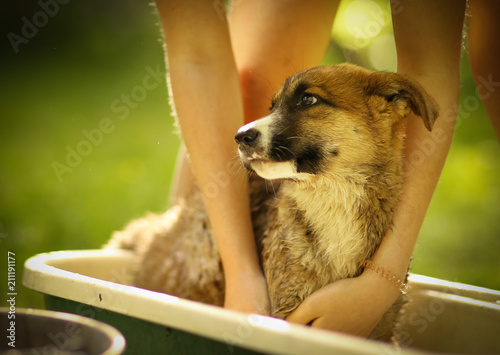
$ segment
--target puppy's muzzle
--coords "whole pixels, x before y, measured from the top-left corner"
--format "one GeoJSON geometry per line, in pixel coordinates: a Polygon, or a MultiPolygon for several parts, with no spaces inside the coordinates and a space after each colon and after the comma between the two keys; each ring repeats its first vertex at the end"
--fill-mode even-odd
{"type": "Polygon", "coordinates": [[[235,137],[236,141],[239,145],[239,151],[240,157],[244,163],[252,161],[257,159],[261,159],[264,157],[263,136],[262,132],[251,124],[241,127],[235,137]]]}

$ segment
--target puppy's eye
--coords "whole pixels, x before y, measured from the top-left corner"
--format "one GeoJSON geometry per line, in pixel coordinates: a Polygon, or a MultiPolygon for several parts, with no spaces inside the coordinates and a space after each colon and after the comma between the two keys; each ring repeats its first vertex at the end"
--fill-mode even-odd
{"type": "Polygon", "coordinates": [[[299,106],[306,107],[311,106],[317,103],[318,99],[314,96],[306,93],[307,94],[304,94],[297,104],[299,106]]]}

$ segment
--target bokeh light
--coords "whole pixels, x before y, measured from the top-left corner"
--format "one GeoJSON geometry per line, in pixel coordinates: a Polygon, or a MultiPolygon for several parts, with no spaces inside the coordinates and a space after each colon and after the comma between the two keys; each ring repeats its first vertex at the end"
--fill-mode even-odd
{"type": "Polygon", "coordinates": [[[346,59],[349,60],[353,57],[359,58],[360,64],[372,69],[379,70],[392,71],[396,71],[396,53],[392,28],[391,9],[388,1],[366,0],[345,0],[340,3],[336,19],[332,31],[332,38],[346,54],[346,59]]]}

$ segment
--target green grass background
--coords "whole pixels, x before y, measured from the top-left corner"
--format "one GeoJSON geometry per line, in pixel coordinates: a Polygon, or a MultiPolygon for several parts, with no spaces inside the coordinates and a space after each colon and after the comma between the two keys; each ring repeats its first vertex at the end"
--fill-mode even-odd
{"type": "MultiPolygon", "coordinates": [[[[58,250],[99,248],[115,230],[148,211],[162,211],[167,207],[168,193],[179,139],[173,132],[173,122],[168,105],[168,94],[164,83],[147,93],[147,97],[122,121],[111,107],[111,103],[141,85],[149,67],[160,66],[164,72],[163,48],[156,14],[147,1],[74,1],[61,6],[58,10],[28,43],[19,46],[19,53],[15,53],[7,38],[9,32],[20,34],[23,16],[29,19],[41,8],[35,0],[6,5],[1,24],[3,39],[1,66],[0,183],[0,226],[1,270],[6,270],[7,251],[15,252],[17,259],[17,306],[42,307],[42,296],[21,286],[22,265],[27,258],[37,253],[58,250]],[[74,149],[85,139],[82,130],[95,130],[104,118],[110,119],[115,127],[74,169],[58,178],[53,168],[53,162],[66,163],[67,145],[74,149]]],[[[453,145],[414,253],[413,272],[500,290],[500,148],[483,107],[479,105],[467,118],[460,116],[453,145]]],[[[476,94],[465,51],[462,63],[462,99],[476,94]]],[[[343,52],[333,40],[324,64],[345,61],[343,52]]],[[[6,271],[0,274],[0,289],[4,295],[7,284],[6,271]]],[[[361,52],[349,59],[357,63],[366,65],[361,52]]]]}

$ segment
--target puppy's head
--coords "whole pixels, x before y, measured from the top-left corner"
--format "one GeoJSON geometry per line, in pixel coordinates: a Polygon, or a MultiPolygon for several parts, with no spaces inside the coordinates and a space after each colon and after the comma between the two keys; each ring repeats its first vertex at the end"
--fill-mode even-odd
{"type": "Polygon", "coordinates": [[[273,98],[270,114],[240,128],[235,138],[239,145],[239,155],[246,168],[255,172],[265,179],[289,179],[304,180],[312,176],[331,173],[348,174],[370,173],[370,169],[379,168],[393,159],[395,155],[401,155],[403,130],[402,119],[412,111],[422,119],[427,129],[431,130],[434,122],[438,115],[438,107],[436,103],[417,82],[398,74],[374,72],[349,64],[316,67],[296,74],[288,78],[273,98]]]}

